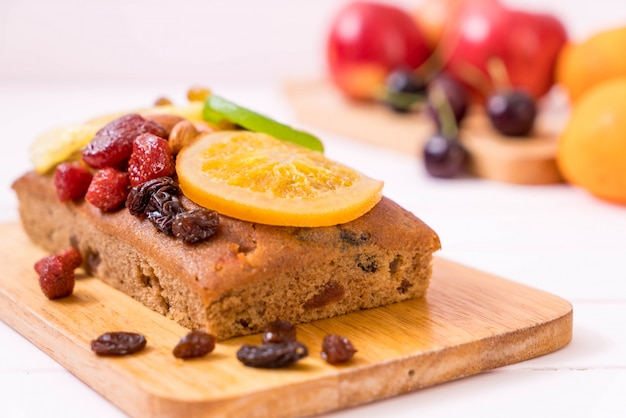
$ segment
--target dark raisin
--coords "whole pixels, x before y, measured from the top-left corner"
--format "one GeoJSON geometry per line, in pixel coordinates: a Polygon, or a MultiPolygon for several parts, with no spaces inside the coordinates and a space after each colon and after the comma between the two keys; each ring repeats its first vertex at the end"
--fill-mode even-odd
{"type": "Polygon", "coordinates": [[[173,235],[188,244],[195,244],[206,240],[216,234],[219,221],[219,217],[217,212],[207,209],[203,208],[177,214],[173,220],[171,227],[173,235]]]}
{"type": "Polygon", "coordinates": [[[132,188],[129,193],[127,200],[126,205],[130,213],[135,216],[140,216],[144,215],[153,194],[158,192],[167,193],[171,195],[179,195],[179,188],[177,183],[170,177],[160,177],[162,178],[153,179],[132,188]]]}
{"type": "Polygon", "coordinates": [[[95,340],[91,340],[91,348],[97,355],[106,356],[119,356],[131,354],[141,351],[146,345],[146,339],[142,334],[131,332],[123,332],[110,332],[102,334],[95,340]]]}
{"type": "Polygon", "coordinates": [[[356,351],[357,351],[347,337],[334,334],[325,335],[322,345],[321,357],[330,364],[336,364],[343,363],[351,359],[356,351]]]}
{"type": "Polygon", "coordinates": [[[281,320],[277,320],[267,324],[264,331],[263,337],[263,343],[271,343],[296,342],[296,328],[293,324],[288,321],[281,320]]]}
{"type": "Polygon", "coordinates": [[[357,256],[357,264],[360,269],[367,273],[375,273],[378,269],[378,263],[374,255],[369,255],[361,254],[357,256]]]}
{"type": "Polygon", "coordinates": [[[262,368],[279,368],[286,367],[307,356],[308,352],[307,347],[303,344],[299,342],[284,342],[286,343],[268,344],[264,344],[256,346],[245,344],[237,351],[237,359],[245,365],[249,367],[262,368]]]}
{"type": "Polygon", "coordinates": [[[341,230],[340,237],[341,241],[348,243],[355,246],[362,245],[366,243],[370,240],[371,236],[370,232],[364,232],[358,233],[346,230],[341,230]]]}
{"type": "Polygon", "coordinates": [[[175,218],[178,215],[185,212],[185,210],[178,198],[174,196],[165,193],[157,192],[152,197],[148,205],[146,212],[147,217],[158,230],[168,235],[173,235],[172,229],[172,225],[175,218]]]}
{"type": "Polygon", "coordinates": [[[213,351],[216,343],[216,338],[212,335],[203,330],[193,330],[184,336],[175,347],[173,350],[173,355],[177,358],[185,359],[201,357],[213,351]]]}

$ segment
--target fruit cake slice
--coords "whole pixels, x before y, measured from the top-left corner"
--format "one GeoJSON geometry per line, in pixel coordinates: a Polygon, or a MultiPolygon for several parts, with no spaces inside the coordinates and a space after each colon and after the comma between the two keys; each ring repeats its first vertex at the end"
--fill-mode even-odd
{"type": "MultiPolygon", "coordinates": [[[[192,214],[208,210],[191,200],[176,187],[176,180],[167,180],[165,186],[147,197],[164,202],[175,202],[171,217],[153,218],[149,209],[136,210],[142,203],[136,192],[148,188],[144,185],[176,178],[183,172],[173,172],[172,176],[140,181],[132,188],[125,207],[104,209],[82,197],[60,200],[58,174],[30,172],[15,180],[13,187],[18,196],[20,216],[25,230],[33,242],[51,252],[58,252],[70,246],[80,250],[86,271],[151,308],[189,328],[202,328],[222,339],[258,332],[269,322],[279,319],[302,323],[424,296],[430,281],[432,253],[440,248],[439,238],[433,230],[412,214],[383,196],[362,214],[349,221],[323,226],[301,226],[277,225],[237,218],[219,211],[219,224],[203,239],[191,242],[172,232],[172,219],[177,223],[177,213],[192,214]]],[[[109,168],[90,169],[95,172],[90,189],[99,174],[109,168]]]]}

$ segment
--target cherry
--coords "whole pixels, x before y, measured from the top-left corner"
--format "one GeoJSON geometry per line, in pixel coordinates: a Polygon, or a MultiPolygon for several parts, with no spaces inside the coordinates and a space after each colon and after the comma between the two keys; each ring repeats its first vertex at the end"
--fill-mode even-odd
{"type": "Polygon", "coordinates": [[[486,111],[492,124],[497,131],[507,136],[527,136],[532,130],[537,113],[536,103],[530,95],[520,90],[508,90],[493,94],[488,99],[486,106],[486,111]]]}
{"type": "Polygon", "coordinates": [[[436,134],[427,141],[423,150],[423,157],[426,170],[431,176],[439,178],[450,178],[455,177],[464,172],[468,157],[468,150],[455,138],[447,137],[441,134],[436,134]]]}
{"type": "Polygon", "coordinates": [[[412,109],[413,105],[422,99],[426,94],[426,83],[412,71],[407,69],[402,68],[392,71],[388,76],[385,85],[386,90],[383,102],[393,110],[399,113],[407,113],[412,109]]]}

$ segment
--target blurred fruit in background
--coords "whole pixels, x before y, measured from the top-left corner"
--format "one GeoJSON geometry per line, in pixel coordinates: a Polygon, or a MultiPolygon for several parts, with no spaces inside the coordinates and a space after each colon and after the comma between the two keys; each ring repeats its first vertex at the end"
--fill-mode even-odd
{"type": "Polygon", "coordinates": [[[412,12],[412,14],[418,25],[424,33],[429,47],[434,50],[439,43],[443,35],[447,22],[454,13],[456,13],[457,8],[463,4],[465,0],[422,0],[412,12]]]}
{"type": "Polygon", "coordinates": [[[466,0],[456,5],[447,22],[441,39],[440,58],[446,71],[475,90],[484,97],[496,87],[489,69],[490,61],[497,59],[501,61],[506,69],[511,86],[525,91],[536,99],[546,94],[554,84],[554,74],[558,54],[567,41],[567,33],[561,21],[553,15],[530,12],[508,8],[496,0],[466,0]]]}
{"type": "Polygon", "coordinates": [[[426,61],[431,53],[424,35],[408,12],[398,7],[370,2],[359,1],[349,4],[338,12],[331,26],[327,42],[327,61],[331,78],[337,87],[347,96],[354,99],[371,99],[375,98],[389,73],[393,70],[401,68],[416,69],[426,61]]]}
{"type": "Polygon", "coordinates": [[[570,43],[563,48],[558,60],[556,76],[556,80],[567,92],[571,101],[575,102],[590,87],[602,81],[615,77],[626,76],[626,26],[622,27],[604,30],[593,35],[580,43],[570,43]]]}
{"type": "Polygon", "coordinates": [[[591,87],[579,97],[574,106],[567,125],[560,138],[557,156],[557,163],[566,181],[583,188],[599,198],[615,203],[626,205],[626,75],[604,81],[591,87]]]}

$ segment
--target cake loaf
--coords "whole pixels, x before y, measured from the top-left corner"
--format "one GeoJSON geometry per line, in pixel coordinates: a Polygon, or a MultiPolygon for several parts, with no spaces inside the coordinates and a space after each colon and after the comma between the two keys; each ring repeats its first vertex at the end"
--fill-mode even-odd
{"type": "MultiPolygon", "coordinates": [[[[17,194],[23,227],[33,242],[52,253],[73,246],[82,253],[85,271],[189,329],[202,328],[222,339],[263,331],[266,323],[278,319],[302,323],[393,303],[422,296],[426,291],[430,280],[432,254],[440,248],[439,238],[434,231],[410,212],[384,197],[368,213],[348,223],[322,227],[298,227],[274,226],[240,220],[221,215],[219,229],[211,240],[192,246],[156,230],[148,220],[133,216],[127,210],[104,212],[83,200],[60,203],[51,176],[30,172],[15,180],[13,187],[17,194]]],[[[195,203],[183,198],[185,207],[193,208],[195,203]]]]}

